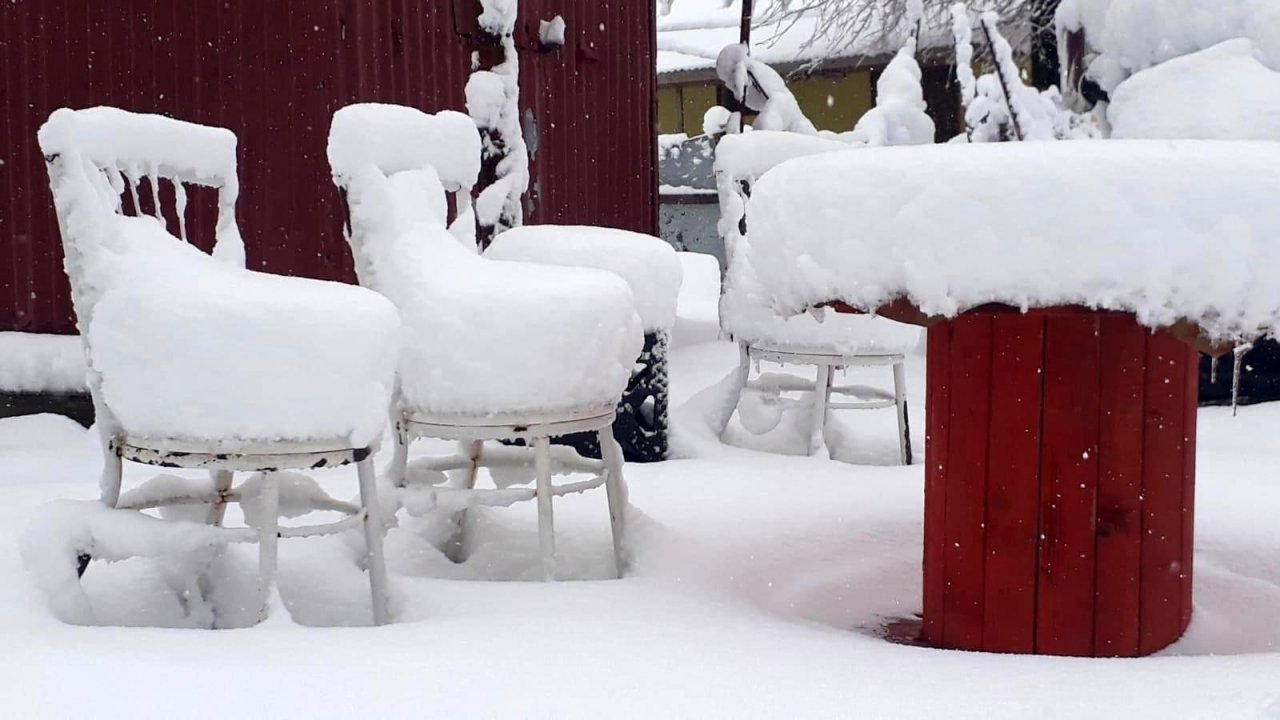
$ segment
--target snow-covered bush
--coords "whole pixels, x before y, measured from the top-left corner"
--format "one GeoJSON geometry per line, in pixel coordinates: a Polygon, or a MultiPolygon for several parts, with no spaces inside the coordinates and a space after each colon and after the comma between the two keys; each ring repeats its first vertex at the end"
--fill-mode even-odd
{"type": "Polygon", "coordinates": [[[753,125],[753,129],[786,131],[814,135],[818,131],[804,114],[781,76],[766,64],[752,59],[745,45],[736,44],[727,46],[721,51],[716,64],[718,77],[742,104],[758,113],[753,125]]]}
{"type": "Polygon", "coordinates": [[[872,146],[928,144],[934,142],[936,129],[934,121],[928,114],[922,87],[922,72],[916,58],[916,41],[913,37],[898,52],[877,81],[876,107],[867,112],[859,119],[851,136],[853,141],[872,146]]]}
{"type": "Polygon", "coordinates": [[[977,21],[994,60],[995,71],[976,78],[972,70],[973,54],[973,28],[967,5],[960,1],[952,6],[953,34],[956,46],[957,74],[961,87],[961,98],[965,109],[966,139],[971,142],[997,142],[1011,140],[1048,140],[1096,137],[1100,134],[1090,117],[1076,114],[1066,107],[1057,87],[1041,91],[1025,83],[1014,56],[1013,48],[998,26],[999,17],[991,11],[981,13],[977,21]]]}

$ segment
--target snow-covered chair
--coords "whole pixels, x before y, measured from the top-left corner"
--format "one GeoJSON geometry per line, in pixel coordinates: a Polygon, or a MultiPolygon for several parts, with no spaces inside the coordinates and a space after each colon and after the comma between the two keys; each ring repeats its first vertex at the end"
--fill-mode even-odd
{"type": "MultiPolygon", "coordinates": [[[[499,235],[485,252],[487,259],[603,269],[618,275],[628,282],[645,334],[644,348],[619,406],[615,429],[627,460],[652,462],[665,459],[668,451],[668,351],[682,279],[682,268],[674,248],[662,239],[643,234],[604,227],[541,225],[514,228],[499,235]]],[[[593,437],[588,435],[571,444],[588,454],[599,455],[593,437]]]]}
{"type": "MultiPolygon", "coordinates": [[[[86,508],[68,550],[81,558],[80,574],[91,556],[110,558],[234,542],[258,542],[260,550],[259,583],[263,615],[274,576],[278,538],[329,534],[363,526],[375,624],[388,622],[383,536],[372,457],[386,423],[385,410],[393,391],[399,320],[395,307],[374,292],[343,284],[265,274],[244,269],[244,249],[234,217],[238,190],[235,135],[227,130],[103,107],[84,110],[57,109],[38,133],[46,159],[105,457],[100,508],[86,508]],[[187,242],[187,185],[217,189],[216,244],[210,257],[187,242]],[[361,503],[340,502],[323,494],[313,482],[286,472],[283,502],[277,471],[338,466],[356,463],[361,503]],[[155,466],[209,470],[210,481],[180,481],[166,475],[121,495],[124,460],[155,466]],[[278,507],[293,512],[304,495],[313,507],[347,514],[334,524],[280,527],[278,507]],[[166,540],[141,544],[102,529],[123,524],[152,529],[166,540]],[[227,503],[241,502],[252,529],[221,528],[227,503]],[[178,237],[166,230],[160,181],[172,185],[178,237]],[[113,521],[102,521],[102,512],[138,511],[166,507],[165,518],[184,517],[177,525],[126,512],[113,521]],[[234,487],[234,472],[264,473],[234,487]]],[[[61,582],[62,597],[51,598],[58,613],[74,621],[91,622],[91,609],[77,582],[61,582]]]]}
{"type": "MultiPolygon", "coordinates": [[[[350,239],[361,283],[387,296],[400,310],[405,326],[398,387],[392,410],[397,450],[388,474],[397,485],[407,489],[405,503],[411,512],[449,507],[460,525],[466,507],[537,499],[540,547],[545,577],[555,577],[552,497],[606,485],[618,575],[623,572],[623,523],[627,503],[620,448],[612,436],[615,409],[641,348],[642,332],[626,282],[611,272],[494,261],[477,255],[469,196],[480,169],[481,143],[473,120],[457,112],[427,114],[402,106],[363,104],[342,108],[334,116],[327,148],[335,182],[347,198],[350,239]],[[485,441],[523,441],[533,446],[536,488],[476,489],[479,467],[501,467],[525,448],[484,448],[485,441]],[[603,461],[551,453],[550,439],[580,432],[597,433],[603,461]],[[408,463],[408,445],[424,437],[461,441],[464,449],[456,456],[408,463]],[[553,459],[560,469],[593,472],[594,480],[552,485],[553,459]],[[451,480],[443,473],[460,470],[451,480]]],[[[460,539],[449,548],[460,554],[460,539]]]]}
{"type": "MultiPolygon", "coordinates": [[[[848,315],[817,309],[812,313],[786,318],[775,313],[747,257],[750,189],[758,178],[787,159],[820,153],[860,151],[839,141],[787,133],[760,131],[725,137],[717,148],[716,170],[728,264],[721,301],[721,329],[740,345],[737,409],[742,412],[744,393],[751,391],[774,394],[791,391],[810,391],[814,397],[808,452],[821,446],[829,410],[850,410],[896,408],[900,456],[904,465],[912,462],[904,364],[906,355],[920,343],[920,329],[880,317],[848,315]],[[892,367],[894,389],[892,393],[865,386],[835,384],[835,371],[846,367],[892,367]],[[816,367],[816,378],[813,384],[792,376],[751,379],[751,364],[760,361],[816,367]],[[850,399],[832,402],[833,393],[850,399]]],[[[767,432],[772,424],[767,417],[744,423],[749,431],[767,432]]],[[[720,432],[724,433],[730,416],[726,412],[720,432]]]]}

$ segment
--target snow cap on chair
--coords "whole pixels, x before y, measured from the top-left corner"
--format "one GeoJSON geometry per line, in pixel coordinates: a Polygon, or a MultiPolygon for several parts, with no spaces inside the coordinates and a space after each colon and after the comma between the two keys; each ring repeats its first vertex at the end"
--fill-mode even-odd
{"type": "Polygon", "coordinates": [[[432,167],[447,190],[453,191],[474,186],[479,172],[482,154],[479,133],[471,118],[461,113],[446,110],[432,116],[414,108],[388,104],[364,103],[344,107],[334,114],[328,144],[328,158],[334,175],[352,177],[366,164],[372,164],[388,176],[403,171],[432,167]]]}
{"type": "MultiPolygon", "coordinates": [[[[599,270],[492,261],[459,242],[439,220],[409,212],[404,203],[438,204],[436,200],[403,193],[398,177],[408,170],[389,177],[367,162],[362,171],[345,179],[352,226],[351,242],[362,271],[361,282],[388,297],[399,309],[404,321],[404,341],[400,364],[400,388],[406,411],[471,420],[502,414],[541,414],[584,409],[613,409],[622,393],[644,341],[627,283],[614,274],[599,270]]],[[[430,182],[412,184],[421,190],[430,182]]]]}
{"type": "Polygon", "coordinates": [[[218,185],[236,182],[236,159],[237,139],[233,132],[222,128],[205,126],[156,115],[133,113],[111,107],[96,107],[82,110],[61,109],[54,112],[37,133],[43,154],[47,156],[74,150],[98,167],[115,168],[139,178],[151,175],[179,178],[187,182],[218,185]]]}
{"type": "Polygon", "coordinates": [[[100,378],[102,399],[129,436],[221,441],[328,440],[350,442],[350,447],[362,447],[376,440],[384,427],[393,384],[399,320],[393,306],[373,292],[343,284],[253,272],[220,262],[170,235],[152,218],[115,217],[109,284],[96,306],[88,331],[90,371],[100,378]]]}
{"type": "Polygon", "coordinates": [[[832,300],[871,310],[903,297],[927,314],[949,316],[984,303],[1001,303],[1019,307],[1073,305],[1135,313],[1142,324],[1158,328],[1189,319],[1215,340],[1280,331],[1280,244],[1280,205],[1273,196],[1280,183],[1280,145],[1270,142],[1113,140],[1105,142],[1020,143],[877,148],[798,159],[780,165],[760,179],[751,198],[749,259],[775,309],[789,315],[832,300]]]}
{"type": "Polygon", "coordinates": [[[514,228],[499,235],[485,254],[490,260],[514,260],[541,264],[596,268],[613,272],[628,282],[645,332],[671,329],[675,322],[676,306],[682,280],[682,267],[675,251],[667,242],[649,235],[603,227],[541,225],[514,228]]]}

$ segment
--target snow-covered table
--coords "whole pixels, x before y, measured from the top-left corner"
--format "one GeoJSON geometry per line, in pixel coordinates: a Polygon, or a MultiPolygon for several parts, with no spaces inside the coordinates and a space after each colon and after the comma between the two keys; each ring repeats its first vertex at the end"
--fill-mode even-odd
{"type": "Polygon", "coordinates": [[[871,311],[929,327],[925,516],[923,642],[942,648],[1087,656],[1135,656],[1153,653],[1179,638],[1191,620],[1196,408],[1196,350],[1274,331],[1280,324],[1280,206],[1271,199],[1280,184],[1280,144],[1268,143],[1107,141],[875,149],[795,159],[766,174],[754,188],[751,254],[777,310],[785,315],[824,305],[851,312],[871,311]]]}

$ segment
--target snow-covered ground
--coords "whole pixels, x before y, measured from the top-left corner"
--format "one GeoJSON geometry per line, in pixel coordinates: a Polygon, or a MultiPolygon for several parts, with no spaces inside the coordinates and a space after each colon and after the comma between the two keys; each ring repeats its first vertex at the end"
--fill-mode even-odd
{"type": "MultiPolygon", "coordinates": [[[[84,581],[100,618],[118,627],[73,627],[56,621],[22,567],[19,535],[42,504],[55,498],[94,498],[99,459],[95,437],[62,418],[40,416],[0,422],[0,717],[349,717],[353,711],[367,717],[1014,718],[1280,718],[1280,405],[1201,411],[1199,443],[1195,617],[1187,637],[1157,657],[1138,660],[1092,660],[962,653],[891,644],[876,635],[888,618],[908,616],[921,608],[922,466],[897,467],[892,411],[845,412],[834,441],[852,464],[722,445],[706,429],[703,410],[717,402],[717,383],[738,361],[735,347],[716,338],[714,287],[686,292],[674,338],[672,379],[679,460],[626,467],[636,513],[631,525],[634,569],[625,580],[602,580],[612,567],[604,493],[566,497],[555,506],[562,575],[582,581],[504,582],[538,575],[534,505],[475,512],[470,560],[454,566],[430,544],[431,526],[402,512],[386,543],[398,623],[382,628],[342,626],[368,622],[368,587],[344,538],[282,542],[279,587],[283,603],[266,623],[240,631],[183,630],[183,611],[155,561],[91,565],[84,581]]],[[[729,436],[736,444],[798,449],[786,432],[799,430],[803,412],[787,414],[773,437],[761,441],[735,426],[729,436]]],[[[917,354],[910,368],[915,444],[923,449],[923,363],[917,354]]],[[[231,548],[227,574],[251,585],[256,552],[249,546],[231,548]]],[[[315,474],[330,491],[355,496],[355,471],[344,469],[315,474]]],[[[887,370],[860,373],[856,381],[888,385],[887,370]]],[[[125,486],[156,474],[150,468],[130,467],[125,486]]]]}

